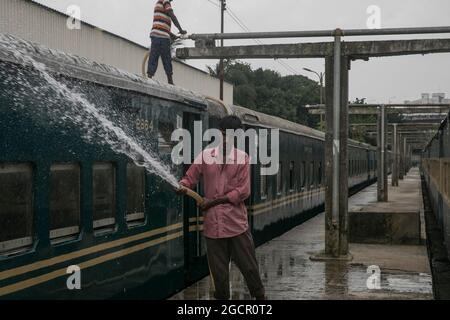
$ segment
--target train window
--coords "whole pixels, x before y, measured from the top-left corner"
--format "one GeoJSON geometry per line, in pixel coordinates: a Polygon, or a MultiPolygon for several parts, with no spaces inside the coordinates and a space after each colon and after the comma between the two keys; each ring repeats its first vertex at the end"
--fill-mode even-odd
{"type": "Polygon", "coordinates": [[[0,254],[11,254],[27,248],[32,244],[33,210],[33,167],[29,164],[0,164],[0,225],[1,229],[0,236],[0,254]]]}
{"type": "Polygon", "coordinates": [[[175,143],[171,140],[171,136],[174,130],[175,130],[175,126],[173,122],[170,122],[165,120],[161,120],[159,121],[158,130],[158,146],[160,154],[170,154],[175,143]]]}
{"type": "Polygon", "coordinates": [[[110,229],[114,227],[115,223],[115,166],[111,163],[95,163],[93,166],[93,226],[94,230],[103,229],[110,229]]]}
{"type": "Polygon", "coordinates": [[[322,186],[322,162],[319,162],[318,165],[318,179],[317,179],[319,187],[320,186],[322,186]]]}
{"type": "MultiPolygon", "coordinates": [[[[268,188],[267,179],[267,175],[260,174],[260,198],[262,199],[266,199],[268,194],[268,188]]],[[[263,169],[265,167],[261,165],[261,169],[263,169]]]]}
{"type": "Polygon", "coordinates": [[[283,190],[283,179],[282,181],[283,167],[281,161],[279,164],[279,169],[277,173],[277,194],[281,194],[283,190]]]}
{"type": "Polygon", "coordinates": [[[74,238],[80,232],[80,168],[78,164],[71,164],[55,164],[51,166],[50,171],[50,238],[54,244],[74,238]]]}
{"type": "Polygon", "coordinates": [[[306,164],[304,161],[300,163],[300,186],[302,191],[303,191],[305,187],[306,171],[306,164]]]}
{"type": "Polygon", "coordinates": [[[290,162],[289,173],[289,189],[291,192],[294,191],[295,187],[294,180],[295,176],[294,175],[294,161],[292,161],[290,162]]]}
{"type": "Polygon", "coordinates": [[[133,226],[143,224],[145,221],[145,168],[131,163],[127,164],[127,209],[126,220],[129,226],[133,226]]]}
{"type": "Polygon", "coordinates": [[[312,161],[310,162],[309,173],[309,185],[311,189],[314,188],[314,162],[312,161]]]}

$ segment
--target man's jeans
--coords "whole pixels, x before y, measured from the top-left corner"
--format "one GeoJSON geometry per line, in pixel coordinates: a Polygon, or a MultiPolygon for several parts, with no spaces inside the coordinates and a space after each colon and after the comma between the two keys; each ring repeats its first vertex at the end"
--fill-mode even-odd
{"type": "Polygon", "coordinates": [[[151,46],[149,59],[148,64],[148,70],[147,72],[149,76],[154,76],[157,70],[159,57],[161,57],[165,71],[167,75],[173,75],[171,52],[171,41],[167,38],[151,37],[151,46]]]}

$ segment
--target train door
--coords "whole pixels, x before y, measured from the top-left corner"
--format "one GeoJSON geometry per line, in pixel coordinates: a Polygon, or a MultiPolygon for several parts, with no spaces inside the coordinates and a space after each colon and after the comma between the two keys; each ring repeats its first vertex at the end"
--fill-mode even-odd
{"type": "MultiPolygon", "coordinates": [[[[207,270],[206,255],[206,251],[202,232],[203,228],[203,217],[194,200],[185,196],[183,200],[184,234],[185,268],[185,280],[187,284],[200,280],[204,275],[207,270]]],[[[193,162],[195,156],[194,151],[194,121],[200,121],[201,119],[199,114],[185,112],[183,115],[183,128],[189,131],[191,135],[191,162],[193,162]]],[[[203,195],[201,184],[194,190],[203,195]]],[[[189,169],[190,165],[185,163],[183,173],[184,173],[189,169]]]]}

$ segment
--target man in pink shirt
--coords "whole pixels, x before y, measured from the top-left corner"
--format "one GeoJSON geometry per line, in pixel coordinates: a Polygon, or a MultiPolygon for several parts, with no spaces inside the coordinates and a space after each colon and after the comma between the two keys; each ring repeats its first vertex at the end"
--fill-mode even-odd
{"type": "MultiPolygon", "coordinates": [[[[251,295],[257,299],[265,299],[265,291],[259,273],[253,240],[248,223],[247,210],[244,202],[250,195],[250,171],[249,156],[244,152],[235,148],[233,140],[227,138],[226,130],[242,129],[242,124],[239,118],[235,116],[227,116],[219,121],[219,127],[222,133],[223,141],[219,147],[210,149],[205,149],[195,160],[180,183],[183,186],[193,189],[202,177],[205,193],[205,202],[200,209],[205,213],[204,224],[204,234],[206,241],[208,262],[215,289],[215,299],[226,300],[230,299],[229,282],[229,264],[232,259],[243,274],[251,295]],[[226,156],[227,150],[231,150],[226,156]]],[[[177,192],[183,194],[183,188],[177,192]]]]}

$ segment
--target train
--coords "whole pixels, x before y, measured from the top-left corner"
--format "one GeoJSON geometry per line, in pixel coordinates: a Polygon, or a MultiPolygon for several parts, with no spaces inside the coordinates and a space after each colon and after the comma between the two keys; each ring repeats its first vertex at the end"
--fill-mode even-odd
{"type": "Polygon", "coordinates": [[[450,165],[450,112],[445,119],[441,122],[439,129],[423,150],[421,156],[421,172],[428,201],[431,207],[437,225],[436,229],[442,236],[446,251],[446,260],[450,254],[450,165]]]}
{"type": "MultiPolygon", "coordinates": [[[[157,155],[179,180],[189,166],[172,164],[170,153],[174,145],[170,135],[177,127],[193,132],[193,121],[201,121],[203,130],[217,127],[218,120],[227,115],[238,115],[247,130],[280,129],[280,156],[278,174],[261,176],[261,165],[251,164],[251,195],[246,201],[250,226],[256,245],[262,245],[324,210],[325,178],[324,132],[240,106],[225,104],[218,100],[121,71],[113,67],[61,52],[8,35],[0,36],[0,245],[0,299],[166,299],[209,274],[203,237],[203,218],[192,199],[178,197],[170,185],[154,173],[148,171],[134,158],[125,152],[118,152],[110,133],[83,124],[92,121],[95,106],[108,116],[109,125],[114,124],[138,142],[142,149],[157,155]],[[80,121],[81,103],[89,103],[90,114],[80,121]],[[103,139],[94,139],[97,133],[103,139]]],[[[376,181],[376,147],[350,140],[349,145],[349,188],[355,192],[376,181]]]]}

